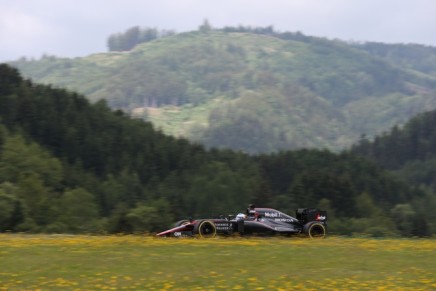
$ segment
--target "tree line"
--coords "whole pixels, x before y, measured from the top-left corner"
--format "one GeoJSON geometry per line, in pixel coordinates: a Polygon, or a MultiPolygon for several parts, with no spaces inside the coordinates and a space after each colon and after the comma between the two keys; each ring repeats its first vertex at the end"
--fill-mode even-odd
{"type": "Polygon", "coordinates": [[[109,51],[129,51],[137,45],[141,43],[145,43],[151,41],[164,37],[174,35],[176,31],[170,30],[159,30],[156,28],[142,28],[138,26],[135,26],[128,29],[123,33],[116,33],[109,36],[107,40],[107,46],[109,51]]]}
{"type": "Polygon", "coordinates": [[[244,209],[248,203],[277,208],[292,215],[297,207],[318,207],[328,210],[331,232],[340,234],[365,233],[372,235],[431,235],[434,225],[420,214],[427,209],[426,201],[430,194],[422,189],[411,187],[373,162],[350,153],[337,154],[324,150],[284,151],[269,155],[250,155],[229,150],[209,149],[181,138],[166,136],[147,122],[129,117],[120,111],[113,111],[102,101],[92,104],[79,94],[22,79],[17,70],[5,65],[0,66],[0,231],[84,233],[155,232],[167,227],[175,220],[190,217],[211,217],[222,214],[235,214],[244,209]]]}
{"type": "MultiPolygon", "coordinates": [[[[149,42],[160,38],[177,34],[175,30],[160,30],[156,28],[134,26],[129,28],[123,32],[111,34],[107,39],[107,46],[109,51],[129,51],[139,44],[149,42]]],[[[259,27],[246,26],[242,25],[236,26],[226,26],[222,28],[213,28],[206,18],[198,28],[198,31],[205,33],[212,31],[235,32],[268,35],[288,40],[309,41],[316,39],[317,38],[306,36],[300,32],[286,32],[282,33],[275,31],[273,26],[259,27]]]]}

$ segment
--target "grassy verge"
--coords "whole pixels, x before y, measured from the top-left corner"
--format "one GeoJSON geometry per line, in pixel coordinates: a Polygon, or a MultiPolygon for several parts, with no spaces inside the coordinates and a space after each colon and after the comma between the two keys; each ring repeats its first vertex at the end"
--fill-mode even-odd
{"type": "Polygon", "coordinates": [[[147,236],[102,236],[26,235],[0,234],[0,290],[197,290],[290,290],[295,289],[324,290],[388,290],[408,288],[415,290],[427,290],[436,288],[436,261],[434,255],[436,251],[436,240],[426,239],[364,239],[332,238],[322,240],[271,238],[221,238],[208,240],[155,238],[147,236]]]}

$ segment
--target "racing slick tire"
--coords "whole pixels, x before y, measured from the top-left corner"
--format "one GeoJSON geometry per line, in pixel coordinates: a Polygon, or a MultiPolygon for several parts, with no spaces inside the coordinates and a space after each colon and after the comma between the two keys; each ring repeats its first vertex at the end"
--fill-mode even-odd
{"type": "Polygon", "coordinates": [[[194,228],[194,234],[198,234],[200,238],[212,238],[216,236],[217,230],[215,225],[212,221],[206,220],[202,220],[204,221],[200,221],[194,228]]]}
{"type": "Polygon", "coordinates": [[[176,227],[190,223],[189,220],[179,220],[181,221],[177,221],[174,225],[174,227],[176,227]]]}
{"type": "Polygon", "coordinates": [[[308,237],[313,238],[325,238],[327,233],[326,226],[322,223],[316,221],[312,221],[304,225],[303,229],[303,233],[307,235],[308,237]]]}

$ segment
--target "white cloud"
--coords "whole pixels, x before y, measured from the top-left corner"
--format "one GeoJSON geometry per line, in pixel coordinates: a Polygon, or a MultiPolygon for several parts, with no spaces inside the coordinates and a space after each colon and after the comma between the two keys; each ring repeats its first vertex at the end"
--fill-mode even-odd
{"type": "Polygon", "coordinates": [[[0,14],[0,37],[1,41],[0,52],[0,59],[4,59],[4,56],[12,55],[16,55],[16,56],[28,54],[30,52],[40,50],[38,53],[42,53],[47,44],[43,42],[55,41],[61,33],[58,27],[45,23],[44,20],[30,14],[18,10],[13,7],[2,7],[0,14]]]}
{"type": "Polygon", "coordinates": [[[27,40],[33,40],[37,39],[41,37],[46,37],[52,35],[55,29],[44,24],[41,20],[29,15],[21,13],[18,11],[10,11],[7,13],[3,14],[0,20],[0,34],[2,38],[2,42],[5,43],[11,42],[12,43],[21,43],[27,40]]]}

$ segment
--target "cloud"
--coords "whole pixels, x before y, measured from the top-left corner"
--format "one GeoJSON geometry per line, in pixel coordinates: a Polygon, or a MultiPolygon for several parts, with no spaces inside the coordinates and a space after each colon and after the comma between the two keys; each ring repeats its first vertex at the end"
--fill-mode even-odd
{"type": "Polygon", "coordinates": [[[41,54],[49,42],[44,44],[42,41],[56,40],[63,32],[57,27],[45,22],[43,19],[29,13],[24,12],[12,7],[6,6],[8,7],[1,7],[0,18],[0,37],[2,44],[0,47],[0,58],[10,55],[24,55],[29,54],[30,51],[39,49],[41,54]]]}
{"type": "Polygon", "coordinates": [[[0,35],[2,40],[2,44],[7,46],[10,45],[24,45],[36,40],[50,36],[56,35],[58,32],[58,28],[45,24],[43,20],[37,18],[31,15],[10,9],[9,11],[3,11],[0,20],[0,35]]]}

